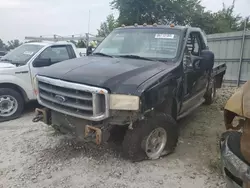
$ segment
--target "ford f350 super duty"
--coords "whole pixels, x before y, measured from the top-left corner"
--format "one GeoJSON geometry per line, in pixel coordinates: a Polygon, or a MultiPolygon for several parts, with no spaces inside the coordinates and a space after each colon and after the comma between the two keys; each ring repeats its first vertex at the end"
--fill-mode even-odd
{"type": "Polygon", "coordinates": [[[111,140],[121,140],[124,156],[134,161],[146,159],[155,159],[174,151],[178,140],[178,127],[175,121],[185,116],[202,104],[212,104],[216,93],[216,88],[220,88],[226,69],[225,64],[214,66],[214,54],[208,49],[205,35],[200,28],[173,26],[154,25],[147,25],[123,26],[116,29],[108,35],[90,55],[85,57],[67,61],[43,69],[36,77],[36,85],[39,103],[45,108],[36,109],[37,114],[33,121],[42,121],[63,132],[69,132],[86,141],[93,141],[99,144],[111,140]],[[118,135],[121,131],[125,134],[118,135]]]}

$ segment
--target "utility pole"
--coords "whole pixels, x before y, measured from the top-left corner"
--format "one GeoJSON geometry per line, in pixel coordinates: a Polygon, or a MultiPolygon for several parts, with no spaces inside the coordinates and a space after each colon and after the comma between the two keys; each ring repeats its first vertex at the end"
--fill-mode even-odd
{"type": "Polygon", "coordinates": [[[240,86],[241,76],[241,72],[243,60],[244,52],[245,41],[246,35],[246,29],[248,20],[246,17],[244,24],[244,29],[242,39],[241,51],[240,60],[238,71],[238,77],[237,84],[238,88],[240,86]]]}
{"type": "Polygon", "coordinates": [[[87,42],[86,46],[88,47],[89,46],[89,42],[90,28],[90,17],[91,13],[89,9],[89,14],[88,25],[88,29],[87,38],[87,42]]]}

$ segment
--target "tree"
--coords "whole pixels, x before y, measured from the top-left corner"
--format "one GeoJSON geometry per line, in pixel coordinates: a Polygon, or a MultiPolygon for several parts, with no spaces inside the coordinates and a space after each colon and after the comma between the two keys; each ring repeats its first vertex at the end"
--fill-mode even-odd
{"type": "Polygon", "coordinates": [[[22,44],[21,42],[20,44],[20,41],[16,39],[14,40],[8,41],[8,50],[14,49],[22,44]]]}
{"type": "Polygon", "coordinates": [[[111,15],[108,15],[105,22],[101,23],[100,28],[99,30],[98,28],[98,36],[101,37],[105,37],[112,31],[117,27],[117,21],[115,19],[113,14],[109,14],[111,15]]]}
{"type": "Polygon", "coordinates": [[[242,20],[241,21],[238,29],[239,31],[244,30],[245,24],[246,21],[246,29],[249,30],[250,28],[250,17],[248,17],[242,20]]]}
{"type": "Polygon", "coordinates": [[[0,51],[5,51],[6,49],[6,44],[4,44],[4,43],[0,38],[0,51]]]}
{"type": "Polygon", "coordinates": [[[123,24],[127,25],[131,25],[135,23],[142,24],[148,22],[146,23],[151,23],[156,22],[159,17],[159,16],[155,15],[157,14],[156,7],[156,2],[153,0],[114,0],[111,2],[111,6],[119,11],[119,15],[118,20],[119,25],[123,24]]]}
{"type": "MultiPolygon", "coordinates": [[[[135,23],[141,24],[146,23],[151,24],[159,22],[163,24],[168,24],[173,23],[177,25],[189,25],[202,28],[207,34],[233,31],[242,30],[244,23],[241,16],[234,14],[235,0],[233,0],[232,5],[227,7],[223,3],[223,9],[215,13],[210,12],[205,10],[205,7],[202,6],[200,0],[114,0],[111,2],[111,6],[119,11],[118,24],[132,25],[135,23]]],[[[250,22],[248,25],[250,29],[250,22]]]]}
{"type": "Polygon", "coordinates": [[[84,41],[81,40],[77,42],[76,45],[77,48],[86,48],[87,45],[86,45],[84,41]]]}
{"type": "Polygon", "coordinates": [[[239,29],[242,18],[242,17],[238,15],[234,15],[235,1],[236,0],[233,0],[233,4],[228,7],[227,8],[223,2],[223,6],[222,10],[219,11],[213,14],[215,27],[216,28],[214,32],[218,33],[225,32],[237,31],[239,29]]]}
{"type": "Polygon", "coordinates": [[[173,23],[181,25],[189,24],[192,18],[194,13],[199,12],[199,14],[204,13],[204,7],[201,5],[199,0],[174,0],[176,1],[170,0],[114,0],[111,2],[111,6],[119,11],[119,15],[118,20],[119,24],[130,25],[136,23],[141,24],[146,23],[151,24],[155,23],[160,22],[164,24],[169,23],[173,23]]]}

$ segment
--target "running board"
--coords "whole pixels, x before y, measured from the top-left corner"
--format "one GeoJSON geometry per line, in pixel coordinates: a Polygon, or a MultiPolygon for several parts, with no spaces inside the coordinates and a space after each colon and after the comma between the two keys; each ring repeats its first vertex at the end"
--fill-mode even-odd
{"type": "Polygon", "coordinates": [[[199,103],[198,103],[191,108],[185,112],[181,114],[177,117],[177,120],[179,120],[183,118],[189,114],[193,111],[198,107],[202,105],[205,101],[205,100],[206,99],[202,98],[199,103]]]}

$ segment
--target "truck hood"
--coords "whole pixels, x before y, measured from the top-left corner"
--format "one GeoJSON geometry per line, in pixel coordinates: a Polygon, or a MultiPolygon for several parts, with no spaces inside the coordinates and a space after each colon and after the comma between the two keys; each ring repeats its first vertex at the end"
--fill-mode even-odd
{"type": "Polygon", "coordinates": [[[42,69],[38,74],[40,75],[72,82],[90,85],[105,88],[109,90],[113,93],[126,94],[139,95],[137,92],[137,88],[144,82],[158,73],[164,70],[173,68],[176,65],[173,63],[167,63],[155,61],[141,60],[126,58],[121,58],[99,57],[88,56],[86,57],[69,60],[59,63],[53,65],[42,69]]]}
{"type": "Polygon", "coordinates": [[[10,63],[6,62],[7,63],[3,62],[0,62],[0,69],[7,68],[12,68],[16,67],[16,66],[10,63]]]}

